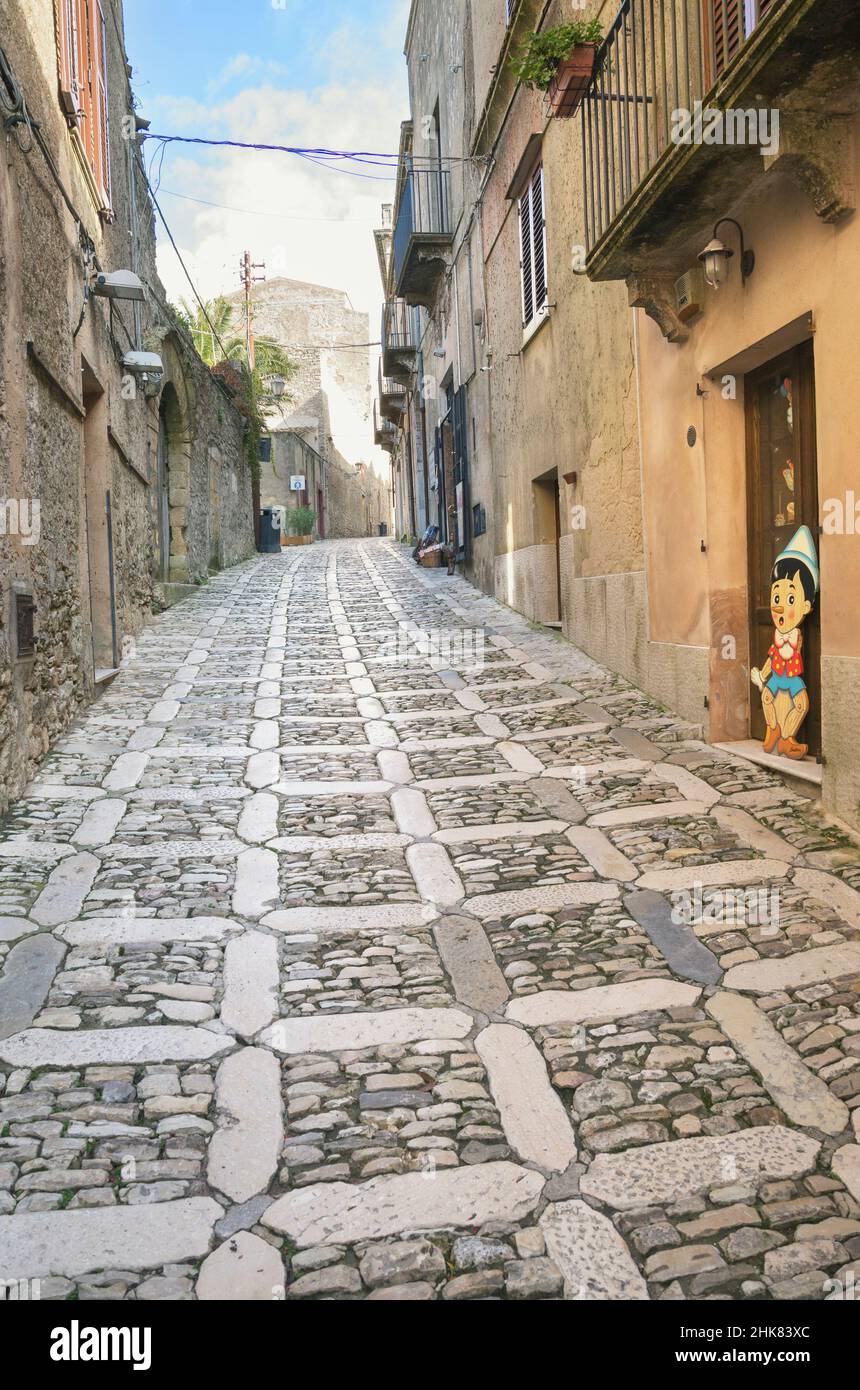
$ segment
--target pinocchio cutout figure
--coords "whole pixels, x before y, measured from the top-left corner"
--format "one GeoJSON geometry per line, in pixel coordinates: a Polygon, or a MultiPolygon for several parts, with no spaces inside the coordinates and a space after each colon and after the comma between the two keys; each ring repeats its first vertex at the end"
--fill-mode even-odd
{"type": "Polygon", "coordinates": [[[802,526],[778,558],[773,570],[770,602],[775,634],[763,669],[754,668],[751,672],[752,681],[762,693],[762,704],[767,730],[763,746],[766,753],[777,752],[793,759],[803,759],[809,749],[796,738],[811,706],[804,678],[802,625],[814,606],[820,584],[820,575],[814,539],[808,527],[802,526]]]}

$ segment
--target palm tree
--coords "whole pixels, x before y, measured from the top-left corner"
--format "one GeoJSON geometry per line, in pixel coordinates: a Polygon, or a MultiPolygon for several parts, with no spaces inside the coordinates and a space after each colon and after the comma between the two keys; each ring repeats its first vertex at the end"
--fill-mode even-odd
{"type": "MultiPolygon", "coordinates": [[[[224,360],[245,360],[247,353],[245,337],[237,333],[233,322],[234,308],[222,295],[202,306],[193,306],[185,299],[181,300],[177,314],[190,332],[196,349],[205,363],[211,367],[224,360]]],[[[255,336],[255,374],[261,381],[268,377],[289,377],[297,370],[284,348],[268,335],[255,336]]]]}

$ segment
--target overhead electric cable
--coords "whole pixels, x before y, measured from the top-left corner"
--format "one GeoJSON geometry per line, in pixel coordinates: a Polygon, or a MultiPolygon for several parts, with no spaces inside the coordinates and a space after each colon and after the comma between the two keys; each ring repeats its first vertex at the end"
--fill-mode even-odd
{"type": "Polygon", "coordinates": [[[138,150],[137,155],[139,167],[146,182],[151,197],[178,260],[203,315],[212,333],[214,339],[218,344],[226,361],[228,355],[223,343],[216,331],[209,315],[206,305],[198,292],[178,247],[151,185],[138,150]]]}
{"type": "MultiPolygon", "coordinates": [[[[374,163],[383,162],[383,167],[398,168],[400,161],[399,153],[358,150],[349,151],[320,147],[308,147],[292,146],[270,143],[246,142],[223,139],[170,135],[147,131],[142,133],[142,140],[154,140],[165,144],[180,143],[222,148],[230,148],[292,154],[303,157],[374,163]]],[[[420,156],[412,154],[409,158],[412,165],[420,169],[424,160],[428,169],[435,170],[446,164],[483,163],[486,157],[458,156],[420,156]]]]}

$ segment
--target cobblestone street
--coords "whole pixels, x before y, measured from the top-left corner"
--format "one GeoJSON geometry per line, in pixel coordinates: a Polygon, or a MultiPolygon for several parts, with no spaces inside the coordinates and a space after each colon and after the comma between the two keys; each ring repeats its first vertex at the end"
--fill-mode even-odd
{"type": "Polygon", "coordinates": [[[42,1299],[821,1299],[860,1274],[860,852],[839,828],[770,773],[702,744],[700,734],[554,636],[442,571],[418,570],[406,549],[380,540],[301,546],[227,570],[155,621],[112,686],[45,759],[38,777],[1,824],[0,896],[0,1280],[40,1280],[42,1299]]]}

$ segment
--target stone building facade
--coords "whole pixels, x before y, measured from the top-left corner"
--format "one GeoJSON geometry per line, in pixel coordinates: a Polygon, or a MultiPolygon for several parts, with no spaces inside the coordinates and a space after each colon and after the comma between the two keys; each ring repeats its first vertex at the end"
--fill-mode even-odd
{"type": "MultiPolygon", "coordinates": [[[[372,407],[369,342],[372,336],[367,314],[354,310],[345,291],[279,277],[256,284],[253,291],[253,324],[255,334],[271,338],[284,348],[295,368],[281,397],[270,397],[264,404],[266,435],[261,452],[261,505],[287,508],[306,504],[316,511],[316,535],[320,538],[343,538],[378,534],[380,523],[390,526],[390,506],[384,481],[384,454],[370,447],[370,424],[372,407]],[[291,478],[304,477],[307,485],[300,493],[291,488],[291,478]]],[[[244,324],[244,296],[236,294],[225,297],[234,309],[234,322],[244,324]]]]}
{"type": "Polygon", "coordinates": [[[859,16],[837,0],[754,0],[728,5],[732,24],[723,27],[724,0],[678,0],[670,9],[688,64],[680,63],[647,6],[604,0],[581,5],[567,0],[412,0],[405,45],[411,95],[394,209],[378,231],[388,316],[375,432],[390,456],[401,533],[433,521],[456,540],[464,571],[477,585],[536,620],[557,626],[577,645],[677,711],[714,742],[760,760],[761,710],[749,672],[767,656],[769,567],[796,524],[808,524],[821,552],[821,592],[806,643],[812,703],[805,760],[777,759],[782,772],[850,822],[860,825],[860,756],[850,728],[860,680],[860,644],[844,596],[856,590],[860,555],[850,456],[854,427],[852,292],[860,273],[856,214],[859,16]],[[585,101],[569,119],[554,114],[547,96],[517,84],[509,60],[531,34],[565,21],[599,17],[606,36],[585,101]],[[674,118],[696,99],[739,116],[750,138],[677,138],[674,118]],[[700,253],[715,236],[731,253],[719,293],[705,283],[700,253]],[[756,261],[741,274],[742,250],[753,247],[756,261]],[[767,449],[781,460],[772,478],[767,449]]]}
{"type": "Polygon", "coordinates": [[[282,426],[272,408],[267,413],[268,431],[261,442],[260,483],[261,506],[279,509],[282,534],[289,534],[287,515],[289,510],[308,505],[315,511],[314,537],[318,539],[339,539],[378,535],[382,524],[389,527],[390,505],[386,485],[373,468],[364,463],[352,465],[333,457],[326,459],[296,431],[282,426]]]}
{"type": "Polygon", "coordinates": [[[154,214],[139,156],[138,126],[130,93],[120,0],[87,7],[87,25],[72,27],[67,0],[0,0],[0,117],[8,123],[0,179],[0,495],[3,504],[0,546],[0,807],[20,792],[44,753],[109,677],[157,602],[169,601],[178,591],[161,585],[203,582],[211,568],[237,562],[253,551],[251,488],[243,421],[227,391],[211,377],[169,308],[155,268],[154,214]],[[146,299],[138,303],[93,294],[99,272],[131,271],[146,285],[146,299]],[[159,353],[164,375],[147,381],[129,370],[122,358],[134,349],[159,353]]]}

